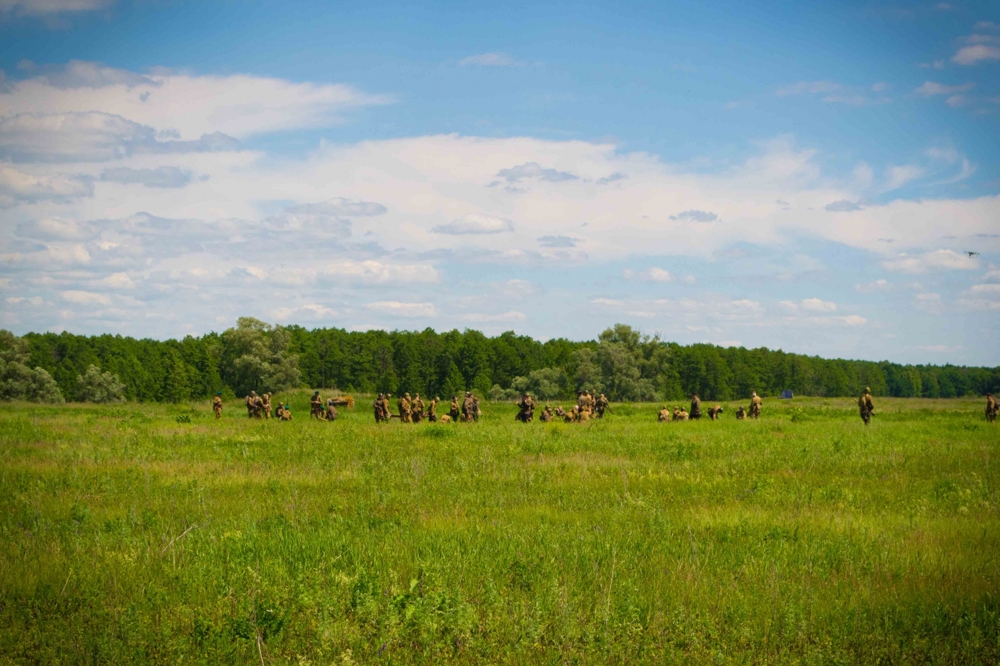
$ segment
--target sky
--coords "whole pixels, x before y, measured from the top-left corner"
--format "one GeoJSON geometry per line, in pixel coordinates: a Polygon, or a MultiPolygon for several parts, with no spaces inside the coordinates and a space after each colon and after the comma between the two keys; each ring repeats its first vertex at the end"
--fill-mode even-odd
{"type": "Polygon", "coordinates": [[[0,0],[0,326],[11,330],[117,334],[162,339],[225,330],[241,316],[308,327],[512,331],[540,338],[590,339],[619,321],[678,343],[777,348],[812,355],[915,363],[1000,365],[1000,4],[995,2],[911,3],[830,2],[484,3],[212,2],[84,0],[0,0]]]}

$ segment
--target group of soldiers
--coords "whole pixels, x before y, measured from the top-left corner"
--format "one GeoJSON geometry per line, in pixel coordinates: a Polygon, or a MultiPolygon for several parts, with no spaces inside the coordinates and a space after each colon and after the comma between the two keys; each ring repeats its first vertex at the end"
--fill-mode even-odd
{"type": "Polygon", "coordinates": [[[403,423],[418,423],[424,420],[431,422],[460,422],[478,421],[482,414],[478,397],[471,392],[466,392],[464,397],[460,402],[458,396],[453,396],[447,414],[437,415],[438,405],[441,401],[439,397],[432,398],[426,405],[418,393],[412,397],[407,393],[397,399],[397,406],[398,414],[392,414],[390,404],[391,393],[379,393],[373,404],[374,416],[376,423],[387,423],[393,418],[397,418],[403,423]]]}
{"type": "Polygon", "coordinates": [[[316,390],[310,400],[310,418],[315,418],[325,421],[334,421],[339,417],[336,408],[336,400],[333,398],[329,398],[324,406],[320,391],[316,390]]]}
{"type": "MultiPolygon", "coordinates": [[[[559,418],[563,419],[566,423],[588,421],[593,418],[603,418],[606,411],[610,412],[610,402],[603,393],[596,397],[593,391],[577,391],[577,404],[568,411],[558,405],[554,411],[550,405],[546,404],[540,415],[540,422],[549,422],[559,418]]],[[[519,411],[515,416],[516,420],[525,423],[532,422],[537,404],[528,392],[521,395],[521,400],[516,403],[519,411]]]]}
{"type": "MultiPolygon", "coordinates": [[[[398,414],[392,414],[389,401],[390,393],[379,393],[373,404],[376,423],[389,422],[391,418],[397,418],[404,423],[418,423],[423,420],[430,422],[459,422],[478,421],[482,414],[478,397],[467,391],[463,399],[453,396],[447,414],[437,415],[437,407],[441,400],[435,396],[426,406],[418,393],[412,399],[408,392],[398,399],[398,414]]],[[[603,419],[605,412],[611,412],[609,399],[602,393],[595,397],[593,391],[577,391],[577,404],[567,411],[559,405],[553,410],[547,403],[540,415],[540,421],[547,422],[561,419],[568,423],[589,421],[594,418],[603,419]]],[[[353,397],[339,403],[332,397],[324,402],[318,390],[312,395],[310,417],[325,421],[333,421],[338,418],[336,404],[353,405],[353,397]]],[[[697,394],[692,394],[690,411],[685,411],[677,405],[671,410],[667,405],[659,411],[658,420],[662,422],[698,420],[702,417],[701,402],[697,394]]],[[[271,393],[258,394],[252,390],[245,400],[248,418],[271,419],[271,393]]],[[[529,393],[525,392],[517,404],[518,410],[515,420],[525,423],[532,422],[537,405],[529,393]]],[[[865,388],[857,402],[860,416],[865,425],[869,425],[875,409],[869,386],[865,388]]],[[[740,406],[736,413],[736,420],[759,419],[762,409],[762,400],[754,390],[748,409],[740,406]]],[[[997,419],[1000,406],[991,393],[987,393],[986,420],[992,423],[997,419]]],[[[285,421],[292,421],[292,414],[287,404],[279,403],[274,412],[275,418],[285,421]]],[[[218,391],[211,401],[216,419],[221,418],[223,408],[222,393],[218,391]]],[[[716,405],[705,410],[712,421],[717,420],[724,411],[722,406],[716,405]]]]}
{"type": "MultiPolygon", "coordinates": [[[[257,419],[270,419],[272,414],[271,399],[271,393],[265,393],[259,396],[255,391],[251,391],[249,395],[244,399],[248,414],[248,418],[257,419]]],[[[292,414],[287,404],[283,404],[279,403],[273,411],[275,418],[284,421],[288,421],[292,420],[292,414]]],[[[213,406],[216,411],[216,417],[220,418],[222,409],[221,394],[217,394],[215,399],[213,399],[213,406]]]]}

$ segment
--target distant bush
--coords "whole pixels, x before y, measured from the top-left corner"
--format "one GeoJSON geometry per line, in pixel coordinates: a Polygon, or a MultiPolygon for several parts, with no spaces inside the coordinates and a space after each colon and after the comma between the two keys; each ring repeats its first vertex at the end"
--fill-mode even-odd
{"type": "Polygon", "coordinates": [[[77,377],[78,399],[83,402],[91,402],[101,404],[125,402],[125,386],[118,377],[110,372],[101,372],[100,368],[92,364],[88,368],[85,374],[77,377]]]}

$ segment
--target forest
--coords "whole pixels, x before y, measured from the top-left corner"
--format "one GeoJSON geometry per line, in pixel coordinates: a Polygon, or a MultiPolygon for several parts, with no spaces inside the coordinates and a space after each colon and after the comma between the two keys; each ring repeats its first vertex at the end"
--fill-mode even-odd
{"type": "Polygon", "coordinates": [[[357,392],[406,392],[449,397],[470,389],[492,399],[507,399],[526,389],[542,399],[567,398],[580,388],[604,392],[613,400],[676,400],[694,393],[707,400],[744,399],[753,389],[766,398],[788,390],[803,396],[852,396],[868,385],[875,396],[914,397],[951,397],[1000,391],[1000,368],[918,365],[812,357],[763,348],[721,347],[708,344],[681,345],[651,337],[620,323],[606,330],[595,340],[578,342],[559,338],[543,342],[510,331],[491,338],[478,331],[348,331],[336,328],[305,329],[299,326],[274,326],[252,318],[241,318],[234,329],[178,340],[137,339],[115,335],[82,336],[69,333],[30,333],[18,339],[7,331],[0,339],[0,399],[35,399],[31,390],[17,391],[18,380],[45,386],[45,373],[53,379],[63,400],[92,400],[102,375],[116,381],[120,398],[137,401],[174,402],[205,398],[220,390],[228,399],[248,393],[305,387],[357,392]]]}

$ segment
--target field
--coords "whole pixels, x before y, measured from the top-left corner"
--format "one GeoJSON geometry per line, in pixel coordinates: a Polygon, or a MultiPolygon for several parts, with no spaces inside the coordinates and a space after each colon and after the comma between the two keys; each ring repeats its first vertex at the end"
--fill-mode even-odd
{"type": "Polygon", "coordinates": [[[511,404],[486,404],[479,424],[374,425],[368,397],[334,423],[309,421],[306,392],[290,395],[295,421],[250,421],[236,402],[215,422],[207,402],[182,405],[65,406],[7,405],[0,415],[0,663],[348,664],[353,663],[996,663],[1000,658],[1000,424],[985,423],[982,400],[877,400],[875,420],[866,430],[848,399],[766,400],[761,421],[739,422],[731,405],[720,422],[656,423],[657,405],[614,405],[616,414],[593,424],[517,424],[511,404]]]}

